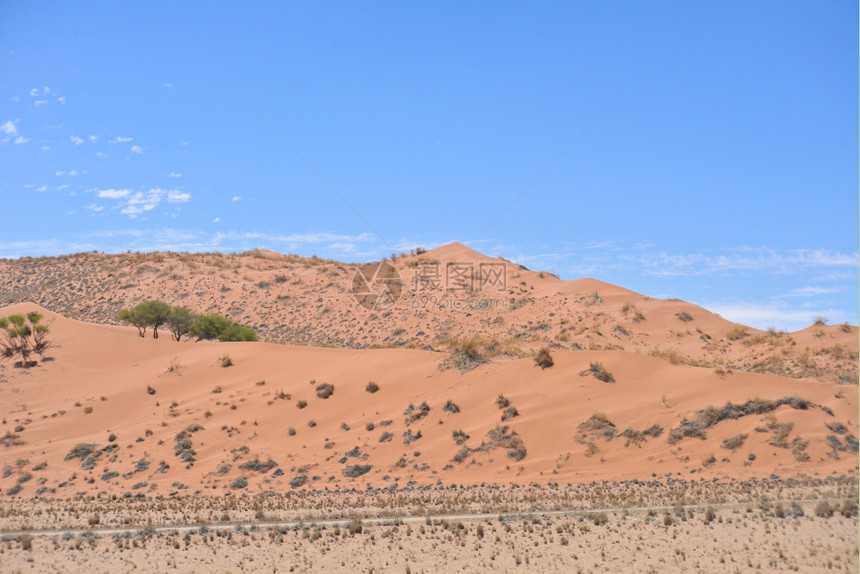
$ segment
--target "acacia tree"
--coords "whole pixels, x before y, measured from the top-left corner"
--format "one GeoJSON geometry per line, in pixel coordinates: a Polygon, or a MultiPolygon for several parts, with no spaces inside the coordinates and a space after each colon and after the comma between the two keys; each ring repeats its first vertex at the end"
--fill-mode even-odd
{"type": "Polygon", "coordinates": [[[166,303],[156,300],[141,303],[129,310],[124,310],[119,313],[118,318],[123,321],[128,322],[138,328],[139,336],[144,337],[147,327],[153,327],[153,338],[158,339],[158,328],[167,323],[171,315],[171,307],[166,303]]]}
{"type": "Polygon", "coordinates": [[[19,314],[14,314],[7,317],[0,317],[0,358],[7,360],[20,354],[22,360],[20,364],[25,367],[33,366],[38,362],[29,360],[35,354],[43,357],[45,351],[53,345],[47,338],[49,331],[47,326],[39,323],[43,317],[39,312],[31,312],[25,315],[19,314]]]}
{"type": "Polygon", "coordinates": [[[192,311],[186,307],[182,306],[172,307],[167,323],[171,331],[175,340],[180,341],[183,336],[189,334],[195,323],[196,317],[192,311]]]}
{"type": "Polygon", "coordinates": [[[140,337],[144,337],[148,326],[148,323],[144,317],[138,313],[137,307],[123,310],[117,315],[119,320],[133,325],[137,328],[140,337]]]}

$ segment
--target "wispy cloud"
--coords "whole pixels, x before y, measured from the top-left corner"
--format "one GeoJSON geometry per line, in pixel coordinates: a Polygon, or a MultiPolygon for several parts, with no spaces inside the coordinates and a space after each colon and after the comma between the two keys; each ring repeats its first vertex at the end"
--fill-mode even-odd
{"type": "Polygon", "coordinates": [[[70,141],[75,145],[81,145],[86,142],[85,141],[84,139],[74,135],[70,135],[70,141]]]}
{"type": "Polygon", "coordinates": [[[174,172],[170,172],[168,175],[168,177],[175,178],[181,178],[183,174],[182,173],[174,172]]]}
{"type": "Polygon", "coordinates": [[[714,302],[703,304],[706,308],[731,321],[763,329],[773,327],[789,331],[793,331],[810,326],[818,317],[827,317],[836,322],[842,322],[849,319],[843,312],[836,309],[816,307],[799,309],[780,305],[768,302],[736,302],[728,303],[714,302]]]}
{"type": "Polygon", "coordinates": [[[175,204],[188,203],[191,199],[191,193],[179,190],[167,190],[159,188],[155,188],[144,191],[135,191],[125,188],[110,188],[108,189],[89,190],[95,193],[99,199],[117,200],[116,209],[133,219],[144,213],[154,210],[163,202],[175,204]]]}
{"type": "Polygon", "coordinates": [[[18,144],[18,145],[26,143],[30,140],[29,139],[22,136],[18,136],[14,141],[14,144],[18,144]]]}
{"type": "Polygon", "coordinates": [[[131,148],[130,152],[137,154],[141,154],[144,152],[144,148],[138,145],[133,145],[131,148]]]}
{"type": "Polygon", "coordinates": [[[0,125],[0,132],[1,132],[9,136],[17,136],[18,132],[17,123],[21,120],[7,120],[6,122],[0,125]]]}
{"type": "Polygon", "coordinates": [[[747,248],[726,249],[719,254],[701,253],[671,254],[664,252],[636,254],[631,254],[624,257],[626,261],[639,267],[645,273],[661,276],[686,276],[723,274],[740,270],[777,272],[792,274],[802,268],[821,267],[858,267],[858,253],[844,253],[828,249],[810,249],[778,250],[767,247],[747,248]]]}
{"type": "Polygon", "coordinates": [[[241,197],[239,196],[233,196],[231,200],[231,201],[236,202],[240,201],[241,197]]]}
{"type": "Polygon", "coordinates": [[[133,137],[121,137],[119,136],[109,140],[109,143],[113,145],[121,143],[127,143],[133,141],[133,137]]]}
{"type": "Polygon", "coordinates": [[[126,197],[131,194],[131,190],[127,189],[107,189],[103,190],[99,190],[96,195],[100,198],[106,198],[117,199],[121,198],[126,197]]]}
{"type": "Polygon", "coordinates": [[[834,287],[806,286],[807,287],[797,288],[786,294],[781,296],[781,298],[792,298],[796,297],[801,298],[814,297],[823,295],[839,293],[844,291],[843,289],[834,287]]]}

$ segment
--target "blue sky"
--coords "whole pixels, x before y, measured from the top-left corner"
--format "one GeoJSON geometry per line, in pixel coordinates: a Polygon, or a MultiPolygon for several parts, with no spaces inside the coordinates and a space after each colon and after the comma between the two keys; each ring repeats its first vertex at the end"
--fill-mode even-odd
{"type": "Polygon", "coordinates": [[[0,23],[0,161],[3,222],[0,226],[0,258],[100,250],[238,251],[256,247],[350,261],[368,261],[417,246],[434,247],[454,240],[571,279],[588,275],[656,297],[680,297],[752,326],[794,329],[810,325],[816,316],[858,323],[858,15],[856,2],[575,2],[413,3],[395,2],[108,3],[3,2],[0,23]]]}

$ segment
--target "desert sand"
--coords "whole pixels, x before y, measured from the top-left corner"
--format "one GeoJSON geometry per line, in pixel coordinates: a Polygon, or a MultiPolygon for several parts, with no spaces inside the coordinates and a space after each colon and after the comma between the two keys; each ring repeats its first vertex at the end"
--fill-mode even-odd
{"type": "Polygon", "coordinates": [[[403,282],[400,297],[392,307],[362,308],[350,292],[358,265],[288,256],[262,250],[241,254],[90,254],[0,262],[0,316],[40,310],[50,325],[54,348],[32,369],[0,362],[0,415],[2,419],[2,570],[153,571],[350,570],[359,571],[577,571],[819,571],[857,568],[858,327],[820,323],[798,332],[761,331],[731,323],[700,307],[677,300],[659,300],[593,279],[567,281],[453,244],[431,251],[391,258],[403,282]],[[256,328],[263,342],[229,343],[144,338],[115,319],[119,310],[153,298],[201,312],[218,312],[256,328]],[[534,359],[539,348],[550,351],[553,365],[542,369],[534,359]],[[392,521],[357,529],[350,522],[377,517],[392,521]],[[334,386],[329,397],[317,390],[323,383],[334,386]],[[346,520],[343,524],[314,523],[321,519],[346,520]],[[463,354],[470,336],[475,354],[463,354]]]}

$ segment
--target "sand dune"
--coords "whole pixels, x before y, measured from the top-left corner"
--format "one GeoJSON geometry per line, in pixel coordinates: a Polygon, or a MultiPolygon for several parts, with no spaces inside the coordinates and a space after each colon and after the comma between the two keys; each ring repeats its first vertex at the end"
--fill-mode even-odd
{"type": "MultiPolygon", "coordinates": [[[[48,361],[29,369],[0,366],[0,399],[5,466],[0,485],[5,495],[70,497],[80,493],[164,493],[180,491],[259,491],[297,488],[340,488],[477,483],[580,482],[674,477],[732,479],[856,474],[857,386],[677,364],[663,358],[627,351],[553,349],[554,367],[541,370],[531,358],[497,357],[468,372],[438,369],[449,354],[417,349],[343,349],[263,343],[179,342],[138,337],[135,329],[74,321],[45,310],[56,345],[48,361]],[[777,400],[796,397],[772,410],[699,425],[698,435],[669,440],[684,421],[702,421],[704,408],[777,400]],[[599,361],[614,378],[614,383],[600,382],[588,369],[599,361]],[[518,414],[505,422],[496,398],[505,396],[518,414]],[[79,444],[89,444],[98,457],[86,464],[87,456],[69,457],[79,444]],[[334,384],[334,393],[326,399],[317,397],[317,385],[334,384]],[[724,439],[746,435],[738,449],[723,448],[724,439]],[[227,354],[234,365],[222,368],[220,358],[227,354]],[[779,425],[792,427],[777,441],[779,425]],[[371,380],[380,387],[376,393],[365,390],[371,380]],[[177,448],[184,437],[191,441],[188,449],[177,448]]],[[[0,309],[0,315],[39,309],[35,304],[22,303],[0,309]]]]}

